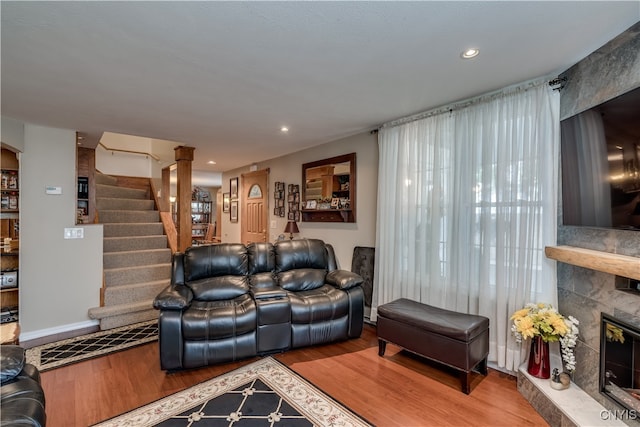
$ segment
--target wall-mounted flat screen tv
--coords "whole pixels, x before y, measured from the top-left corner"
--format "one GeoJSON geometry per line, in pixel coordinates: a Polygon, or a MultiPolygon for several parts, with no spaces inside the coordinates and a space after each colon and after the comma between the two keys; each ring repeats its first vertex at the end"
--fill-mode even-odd
{"type": "Polygon", "coordinates": [[[571,225],[640,230],[640,87],[562,121],[561,126],[562,203],[563,225],[571,225]]]}

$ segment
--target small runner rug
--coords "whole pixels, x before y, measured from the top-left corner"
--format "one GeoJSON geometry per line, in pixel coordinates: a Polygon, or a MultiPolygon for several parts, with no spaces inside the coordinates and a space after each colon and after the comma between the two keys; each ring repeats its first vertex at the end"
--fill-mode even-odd
{"type": "Polygon", "coordinates": [[[26,361],[36,366],[40,371],[44,371],[104,355],[113,352],[122,350],[157,340],[158,336],[157,319],[121,327],[84,335],[31,348],[26,350],[26,361]]]}
{"type": "Polygon", "coordinates": [[[362,427],[371,425],[319,390],[285,366],[270,356],[157,401],[98,424],[94,427],[151,426],[257,426],[272,427],[325,426],[362,427]]]}

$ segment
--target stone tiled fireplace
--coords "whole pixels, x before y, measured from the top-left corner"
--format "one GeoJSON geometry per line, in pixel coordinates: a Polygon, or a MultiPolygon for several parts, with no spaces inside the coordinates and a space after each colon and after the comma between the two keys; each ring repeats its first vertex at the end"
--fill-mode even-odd
{"type": "MultiPolygon", "coordinates": [[[[579,320],[580,337],[575,350],[577,365],[573,380],[576,385],[591,398],[608,410],[608,420],[601,419],[597,425],[611,425],[611,413],[620,414],[624,408],[613,400],[601,393],[599,388],[601,313],[612,315],[630,325],[640,329],[640,293],[627,292],[616,289],[616,275],[591,269],[558,262],[558,299],[559,311],[564,315],[571,315],[579,320]]],[[[565,72],[567,83],[561,93],[561,119],[571,116],[640,86],[640,22],[565,72]]],[[[565,245],[608,253],[638,257],[638,271],[640,275],[640,232],[636,231],[564,226],[558,227],[558,245],[565,245]]],[[[633,426],[640,426],[640,413],[636,419],[620,417],[615,420],[633,426]]],[[[521,391],[526,396],[532,382],[524,381],[521,391]]],[[[566,425],[565,419],[556,418],[557,425],[566,425]]],[[[561,400],[567,397],[564,391],[557,394],[561,400]]],[[[530,399],[535,408],[539,408],[535,397],[530,399]]],[[[555,403],[557,409],[561,405],[570,406],[568,402],[555,403]]],[[[541,407],[549,406],[547,400],[541,407]]]]}

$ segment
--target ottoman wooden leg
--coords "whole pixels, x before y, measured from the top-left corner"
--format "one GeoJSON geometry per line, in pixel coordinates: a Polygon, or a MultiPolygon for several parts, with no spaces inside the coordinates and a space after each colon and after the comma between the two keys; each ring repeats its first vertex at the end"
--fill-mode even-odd
{"type": "Polygon", "coordinates": [[[470,389],[471,379],[471,371],[465,372],[467,371],[463,371],[460,373],[461,383],[461,387],[462,391],[466,394],[470,394],[471,388],[470,389]]]}
{"type": "Polygon", "coordinates": [[[379,356],[383,356],[385,352],[387,342],[381,339],[378,339],[379,349],[379,356]]]}
{"type": "Polygon", "coordinates": [[[487,358],[486,357],[479,363],[478,367],[478,371],[484,376],[487,376],[488,372],[487,362],[487,358]]]}

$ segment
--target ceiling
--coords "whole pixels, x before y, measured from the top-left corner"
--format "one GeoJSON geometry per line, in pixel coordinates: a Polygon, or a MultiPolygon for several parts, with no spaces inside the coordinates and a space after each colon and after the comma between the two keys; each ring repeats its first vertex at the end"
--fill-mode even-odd
{"type": "Polygon", "coordinates": [[[382,123],[534,78],[562,72],[640,20],[640,2],[591,1],[435,2],[64,2],[13,2],[1,1],[1,115],[31,123],[76,130],[87,136],[86,143],[95,144],[104,131],[168,140],[195,147],[194,170],[225,171],[374,129],[382,123]],[[459,58],[462,51],[470,47],[480,48],[480,55],[471,61],[459,58]],[[280,131],[282,125],[291,128],[287,134],[280,131]]]}

